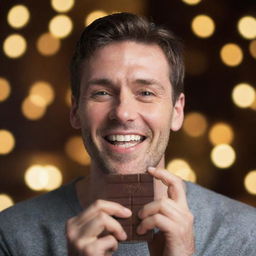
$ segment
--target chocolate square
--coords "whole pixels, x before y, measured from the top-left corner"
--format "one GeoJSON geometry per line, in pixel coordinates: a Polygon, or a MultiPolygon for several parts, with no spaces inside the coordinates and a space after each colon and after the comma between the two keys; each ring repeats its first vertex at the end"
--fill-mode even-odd
{"type": "Polygon", "coordinates": [[[126,242],[146,241],[148,242],[153,239],[153,230],[148,231],[146,234],[142,235],[137,234],[136,230],[138,225],[141,221],[138,217],[138,213],[141,208],[146,204],[154,200],[154,180],[152,176],[146,173],[146,174],[117,175],[107,175],[107,183],[106,187],[105,194],[107,200],[119,203],[124,206],[128,208],[132,211],[132,216],[126,219],[120,218],[116,218],[123,227],[128,236],[126,242]]]}

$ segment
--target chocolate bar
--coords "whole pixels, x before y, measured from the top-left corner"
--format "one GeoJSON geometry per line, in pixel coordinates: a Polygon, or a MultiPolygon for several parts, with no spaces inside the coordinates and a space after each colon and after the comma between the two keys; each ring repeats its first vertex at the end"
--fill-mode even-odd
{"type": "Polygon", "coordinates": [[[154,190],[153,177],[148,174],[117,175],[107,175],[107,183],[105,193],[107,200],[119,203],[124,206],[128,208],[132,211],[132,216],[129,218],[116,218],[123,227],[127,235],[127,241],[131,242],[142,241],[151,241],[153,238],[153,230],[148,231],[146,234],[141,235],[137,234],[136,230],[138,226],[141,221],[138,217],[138,213],[141,208],[146,204],[154,200],[154,190]]]}

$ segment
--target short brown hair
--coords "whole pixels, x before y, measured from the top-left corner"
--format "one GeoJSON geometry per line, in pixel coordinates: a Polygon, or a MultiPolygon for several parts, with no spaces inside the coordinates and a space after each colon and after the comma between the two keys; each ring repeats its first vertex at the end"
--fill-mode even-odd
{"type": "Polygon", "coordinates": [[[74,54],[71,63],[71,82],[72,94],[77,101],[79,100],[80,84],[80,70],[81,64],[85,59],[89,59],[96,50],[111,43],[125,40],[139,42],[147,44],[156,44],[160,46],[167,58],[170,68],[170,79],[173,91],[173,101],[175,102],[180,93],[183,92],[184,66],[182,52],[182,45],[180,40],[170,31],[147,21],[146,19],[131,13],[116,13],[96,20],[91,24],[85,28],[76,46],[74,54]]]}

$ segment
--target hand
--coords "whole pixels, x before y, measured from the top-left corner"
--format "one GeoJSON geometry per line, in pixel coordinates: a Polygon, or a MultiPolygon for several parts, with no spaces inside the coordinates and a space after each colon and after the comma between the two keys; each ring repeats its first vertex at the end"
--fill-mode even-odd
{"type": "Polygon", "coordinates": [[[165,170],[161,169],[149,168],[148,172],[157,179],[160,180],[168,187],[167,192],[167,196],[158,200],[152,202],[146,205],[140,210],[139,215],[142,221],[137,230],[138,234],[143,234],[147,231],[157,227],[161,231],[158,235],[163,235],[165,240],[160,246],[161,239],[158,237],[154,238],[153,242],[149,245],[151,254],[155,255],[159,255],[160,250],[162,249],[162,255],[167,256],[191,256],[195,251],[193,229],[193,216],[188,207],[186,197],[184,184],[182,180],[178,177],[165,170]],[[154,251],[158,253],[154,254],[154,251]]]}
{"type": "Polygon", "coordinates": [[[117,203],[103,200],[98,200],[79,215],[68,220],[66,227],[66,232],[68,247],[68,256],[86,256],[95,255],[99,256],[112,255],[113,251],[117,250],[118,240],[125,240],[127,236],[122,227],[112,216],[123,218],[127,218],[131,216],[131,211],[128,209],[117,203]],[[102,231],[107,231],[107,235],[102,235],[102,231]]]}

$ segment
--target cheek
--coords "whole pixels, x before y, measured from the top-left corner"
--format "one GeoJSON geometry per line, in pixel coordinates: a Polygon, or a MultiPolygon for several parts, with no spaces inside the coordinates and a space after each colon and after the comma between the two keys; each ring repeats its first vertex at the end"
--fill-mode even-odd
{"type": "Polygon", "coordinates": [[[171,128],[171,122],[172,110],[171,106],[165,106],[167,107],[162,107],[148,108],[147,111],[144,112],[143,116],[144,120],[153,131],[153,132],[157,133],[158,132],[162,132],[162,130],[170,130],[171,128]]]}
{"type": "Polygon", "coordinates": [[[108,110],[107,106],[102,106],[105,104],[86,104],[88,105],[84,106],[84,125],[88,127],[97,127],[101,122],[105,120],[108,115],[108,110]]]}

